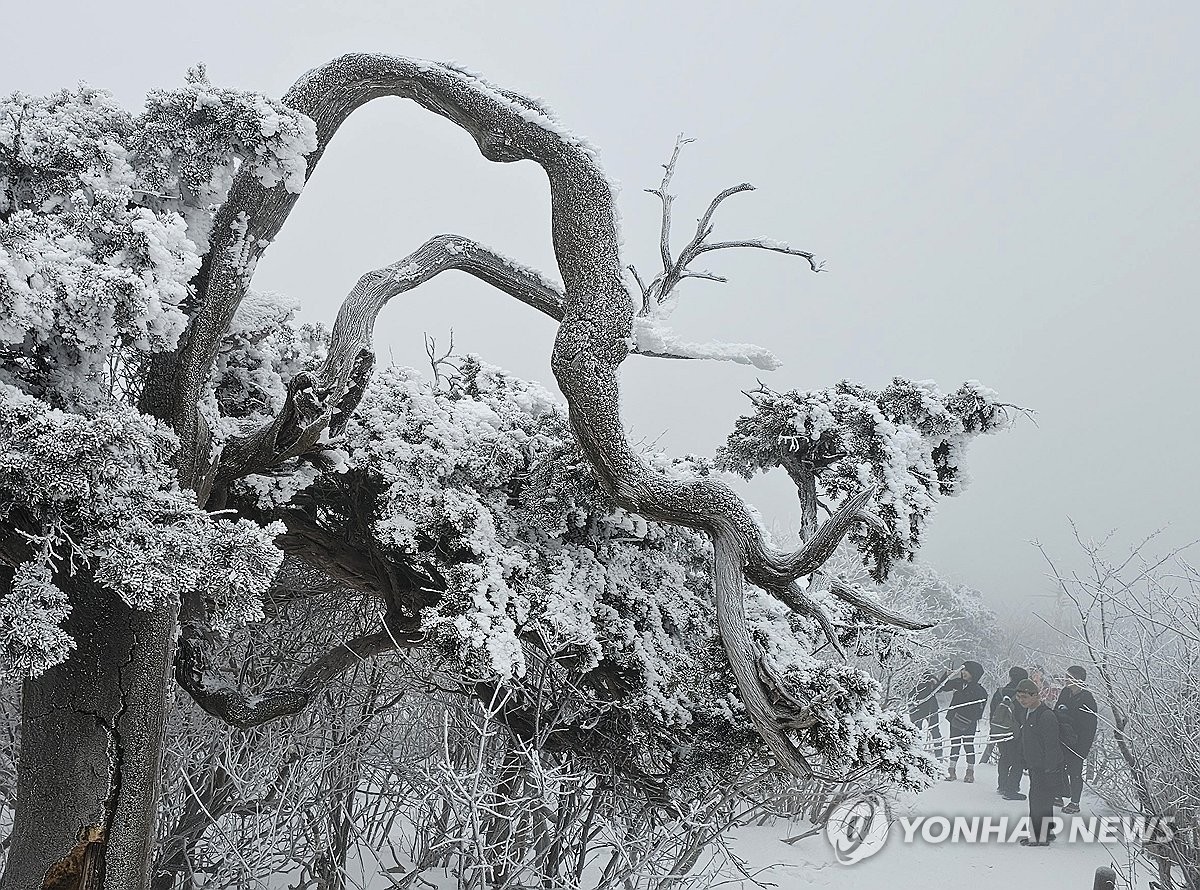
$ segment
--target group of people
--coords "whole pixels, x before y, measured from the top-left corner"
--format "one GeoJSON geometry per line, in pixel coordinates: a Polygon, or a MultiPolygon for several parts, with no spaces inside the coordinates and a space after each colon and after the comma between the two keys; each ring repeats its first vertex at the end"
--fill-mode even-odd
{"type": "Polygon", "coordinates": [[[1021,843],[1041,847],[1054,839],[1050,828],[1055,805],[1067,814],[1080,812],[1084,765],[1097,733],[1097,702],[1086,686],[1086,668],[1076,665],[1067,668],[1060,687],[1050,683],[1040,665],[1030,671],[1017,665],[1009,669],[1009,682],[989,696],[981,683],[985,672],[979,661],[965,661],[953,677],[948,669],[939,676],[931,672],[912,690],[909,703],[910,719],[919,729],[927,725],[939,761],[942,757],[941,711],[937,696],[942,692],[953,692],[944,714],[949,724],[949,755],[945,780],[958,781],[957,764],[961,753],[967,765],[962,781],[975,782],[975,741],[978,725],[987,709],[990,730],[982,761],[986,763],[994,749],[998,753],[998,793],[1008,800],[1028,800],[1032,835],[1021,843]],[[1029,776],[1029,795],[1021,793],[1020,786],[1026,772],[1029,776]]]}

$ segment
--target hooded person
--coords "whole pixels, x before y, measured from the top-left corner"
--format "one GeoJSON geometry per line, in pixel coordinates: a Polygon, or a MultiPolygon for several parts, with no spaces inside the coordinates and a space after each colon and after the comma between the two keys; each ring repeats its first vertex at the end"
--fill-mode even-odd
{"type": "Polygon", "coordinates": [[[1086,687],[1086,669],[1074,664],[1066,670],[1066,681],[1059,694],[1054,711],[1059,723],[1060,737],[1064,755],[1067,790],[1071,800],[1063,807],[1063,813],[1078,813],[1083,786],[1083,774],[1085,761],[1096,737],[1098,718],[1097,702],[1094,696],[1086,687]]]}
{"type": "Polygon", "coordinates": [[[1041,700],[1039,685],[1029,678],[1017,684],[1016,695],[1019,704],[1028,711],[1018,737],[1020,756],[1030,775],[1029,808],[1032,836],[1021,841],[1023,845],[1041,846],[1050,843],[1054,800],[1061,787],[1063,764],[1063,753],[1059,730],[1059,722],[1054,711],[1041,700]]]}
{"type": "Polygon", "coordinates": [[[985,689],[979,684],[984,672],[980,662],[968,660],[964,662],[957,678],[948,682],[944,688],[955,690],[946,712],[950,730],[949,734],[950,748],[947,781],[957,780],[956,770],[959,751],[964,752],[967,766],[963,782],[974,782],[974,767],[976,760],[974,741],[978,722],[983,715],[988,698],[985,689]]]}
{"type": "Polygon", "coordinates": [[[1026,799],[1019,789],[1023,772],[1016,739],[1026,710],[1016,702],[1016,690],[1019,682],[1028,678],[1028,673],[1023,667],[1015,666],[1010,668],[1008,684],[997,689],[993,695],[989,706],[990,741],[996,744],[999,751],[997,770],[997,791],[1007,799],[1014,800],[1026,799]]]}

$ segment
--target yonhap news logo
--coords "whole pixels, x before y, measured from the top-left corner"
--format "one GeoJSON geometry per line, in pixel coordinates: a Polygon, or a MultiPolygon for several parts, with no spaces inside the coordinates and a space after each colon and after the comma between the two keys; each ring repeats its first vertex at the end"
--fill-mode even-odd
{"type": "MultiPolygon", "coordinates": [[[[1035,835],[1029,816],[985,815],[924,815],[892,817],[889,805],[881,795],[869,794],[846,799],[833,808],[825,827],[825,834],[839,865],[853,865],[878,853],[887,843],[893,824],[899,825],[898,840],[902,843],[993,843],[1016,844],[1035,835]]],[[[1131,816],[1105,815],[1064,819],[1058,815],[1050,819],[1048,828],[1057,843],[1143,844],[1169,844],[1185,833],[1171,816],[1131,816]]]]}

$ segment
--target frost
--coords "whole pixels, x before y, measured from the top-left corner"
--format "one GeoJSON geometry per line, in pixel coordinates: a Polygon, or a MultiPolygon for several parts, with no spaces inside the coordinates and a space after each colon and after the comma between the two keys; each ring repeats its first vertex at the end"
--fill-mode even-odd
{"type": "Polygon", "coordinates": [[[33,677],[67,659],[75,644],[61,627],[61,622],[71,613],[67,595],[52,583],[48,567],[43,564],[24,562],[16,568],[9,590],[0,600],[0,683],[33,677]]]}
{"type": "Polygon", "coordinates": [[[0,643],[10,651],[21,674],[29,677],[63,659],[71,645],[57,625],[67,613],[65,596],[50,582],[51,574],[89,570],[94,579],[133,608],[151,610],[176,600],[191,590],[202,589],[210,601],[215,628],[221,629],[261,618],[261,598],[283,557],[271,542],[280,529],[215,517],[197,506],[191,493],[178,489],[174,462],[177,441],[168,427],[128,406],[110,405],[83,412],[67,412],[0,383],[0,520],[17,508],[42,529],[40,563],[20,566],[0,614],[0,643]]]}
{"type": "Polygon", "coordinates": [[[280,472],[269,476],[256,474],[248,476],[239,483],[243,489],[252,495],[255,505],[260,509],[268,511],[280,508],[289,504],[296,495],[311,486],[321,473],[312,463],[297,461],[293,461],[281,468],[280,472]]]}
{"type": "Polygon", "coordinates": [[[303,188],[307,171],[306,156],[317,148],[315,124],[310,119],[291,110],[275,106],[263,96],[254,96],[253,107],[258,116],[260,134],[263,141],[255,148],[256,158],[255,173],[260,183],[268,189],[281,182],[289,193],[299,194],[303,188]]]}
{"type": "MultiPolygon", "coordinates": [[[[151,92],[145,112],[136,116],[122,109],[107,93],[86,87],[36,99],[18,94],[0,100],[0,346],[18,347],[23,358],[0,366],[0,379],[65,408],[127,396],[147,355],[174,349],[186,323],[184,309],[211,233],[213,217],[227,195],[240,162],[251,162],[261,184],[298,192],[304,181],[307,154],[316,148],[315,125],[303,115],[256,94],[215,88],[198,73],[183,89],[151,92]]],[[[243,275],[251,274],[253,250],[243,230],[238,267],[243,275]]]]}
{"type": "Polygon", "coordinates": [[[301,371],[313,371],[325,359],[326,333],[320,326],[298,325],[294,318],[299,309],[298,301],[284,295],[250,289],[241,302],[219,351],[212,383],[213,418],[209,424],[223,436],[251,429],[265,422],[282,407],[286,388],[286,381],[301,371]]]}
{"type": "Polygon", "coordinates": [[[292,320],[301,307],[298,299],[274,292],[264,292],[251,289],[240,303],[230,328],[228,336],[235,337],[262,337],[275,331],[292,320]]]}
{"type": "Polygon", "coordinates": [[[227,193],[236,163],[250,162],[256,178],[265,189],[280,185],[293,194],[301,193],[307,172],[307,156],[317,148],[315,125],[309,118],[263,95],[212,86],[202,74],[181,89],[151,92],[143,120],[144,139],[139,149],[148,162],[147,180],[161,192],[177,192],[180,200],[202,209],[215,210],[227,193]]]}

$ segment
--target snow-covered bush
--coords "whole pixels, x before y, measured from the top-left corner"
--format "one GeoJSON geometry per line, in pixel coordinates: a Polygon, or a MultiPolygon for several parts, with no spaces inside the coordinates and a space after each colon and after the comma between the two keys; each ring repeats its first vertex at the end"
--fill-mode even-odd
{"type": "Polygon", "coordinates": [[[229,188],[237,163],[253,163],[263,182],[298,191],[303,182],[304,153],[316,147],[312,121],[257,94],[213,88],[198,73],[184,89],[154,92],[141,116],[124,111],[106,92],[85,87],[38,98],[16,94],[0,101],[0,357],[0,378],[60,409],[105,402],[128,394],[149,354],[173,349],[186,324],[188,303],[215,213],[229,188]]]}
{"type": "MultiPolygon", "coordinates": [[[[602,491],[571,439],[564,410],[547,391],[469,355],[457,374],[439,386],[410,368],[387,368],[374,377],[335,457],[309,468],[307,488],[280,488],[272,477],[251,477],[234,489],[230,504],[294,528],[317,523],[325,534],[427,581],[422,588],[399,591],[400,606],[459,675],[501,684],[525,699],[547,669],[572,678],[571,719],[558,715],[557,725],[609,727],[610,756],[685,782],[708,772],[738,770],[756,750],[756,738],[741,706],[712,619],[709,542],[700,533],[651,521],[619,509],[602,491]]],[[[895,713],[880,711],[878,686],[866,674],[827,663],[811,655],[819,629],[761,592],[749,592],[748,612],[772,674],[796,695],[822,701],[818,722],[798,736],[802,746],[834,772],[851,772],[869,763],[902,782],[919,782],[925,761],[910,751],[913,735],[895,713]]]]}
{"type": "Polygon", "coordinates": [[[88,411],[64,411],[0,383],[0,521],[12,524],[32,547],[30,557],[12,568],[12,581],[0,606],[0,646],[8,657],[0,660],[0,679],[32,677],[67,658],[73,645],[60,626],[71,610],[67,598],[54,582],[54,574],[87,569],[97,581],[134,608],[152,610],[201,585],[224,626],[259,617],[259,599],[283,557],[271,542],[272,532],[244,519],[218,517],[198,507],[192,494],[179,490],[171,464],[176,442],[169,428],[121,403],[88,411]]]}
{"type": "Polygon", "coordinates": [[[0,521],[28,545],[5,590],[0,618],[0,641],[9,656],[0,661],[0,676],[32,677],[66,658],[73,644],[60,627],[71,606],[53,578],[83,569],[134,608],[153,609],[204,583],[218,624],[225,626],[259,616],[258,600],[283,556],[271,543],[271,532],[247,521],[210,516],[178,485],[174,459],[178,444],[170,428],[135,408],[152,354],[173,351],[183,331],[211,225],[239,163],[253,164],[262,183],[298,191],[304,181],[305,154],[317,146],[312,121],[259,95],[211,87],[198,70],[183,89],[153,92],[140,116],[125,111],[105,92],[87,87],[38,98],[16,94],[0,101],[0,521]]]}

